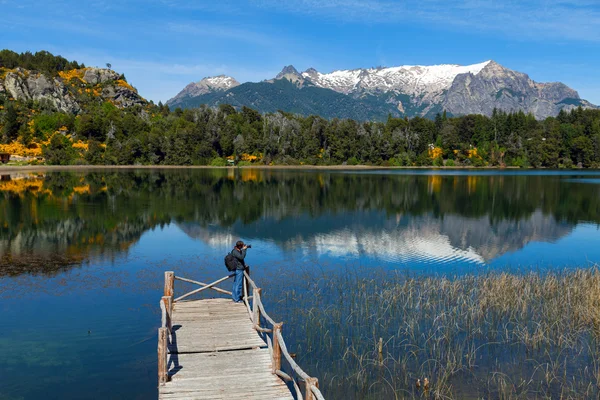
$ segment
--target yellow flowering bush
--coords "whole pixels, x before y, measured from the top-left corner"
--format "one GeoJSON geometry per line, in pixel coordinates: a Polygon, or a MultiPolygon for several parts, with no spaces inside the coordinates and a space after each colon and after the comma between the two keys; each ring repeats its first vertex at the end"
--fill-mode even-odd
{"type": "Polygon", "coordinates": [[[2,67],[0,67],[0,79],[4,79],[9,72],[15,72],[15,70],[14,69],[10,69],[2,67]]]}
{"type": "Polygon", "coordinates": [[[83,150],[87,151],[89,147],[88,143],[86,143],[80,140],[77,140],[79,141],[73,143],[72,146],[72,147],[77,149],[79,150],[83,150]]]}
{"type": "Polygon", "coordinates": [[[85,69],[76,69],[65,71],[59,71],[58,73],[61,78],[67,82],[72,80],[73,79],[77,79],[82,82],[80,83],[86,83],[83,79],[83,77],[87,68],[83,68],[85,69]]]}
{"type": "Polygon", "coordinates": [[[467,153],[467,157],[470,158],[474,158],[472,157],[479,158],[481,157],[478,155],[477,148],[473,148],[466,151],[467,153]]]}
{"type": "Polygon", "coordinates": [[[128,89],[137,93],[137,90],[124,80],[122,79],[120,79],[116,81],[116,83],[118,86],[128,88],[128,89]]]}
{"type": "Polygon", "coordinates": [[[0,144],[0,153],[8,153],[14,155],[25,157],[40,157],[42,152],[41,147],[37,143],[33,143],[28,146],[26,146],[21,143],[17,141],[15,141],[8,144],[0,144]]]}
{"type": "Polygon", "coordinates": [[[438,147],[432,147],[434,148],[429,148],[428,153],[429,158],[434,159],[434,160],[442,156],[443,151],[442,148],[438,147]]]}
{"type": "Polygon", "coordinates": [[[260,159],[258,156],[252,155],[245,153],[244,152],[241,156],[241,160],[243,161],[254,162],[259,160],[260,159]]]}

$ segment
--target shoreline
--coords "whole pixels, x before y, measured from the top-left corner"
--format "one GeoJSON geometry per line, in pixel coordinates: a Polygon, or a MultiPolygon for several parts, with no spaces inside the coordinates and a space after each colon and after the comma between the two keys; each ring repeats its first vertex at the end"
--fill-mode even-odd
{"type": "MultiPolygon", "coordinates": [[[[4,173],[36,171],[56,171],[99,170],[123,169],[124,170],[147,169],[222,169],[226,170],[245,169],[284,170],[335,170],[339,171],[376,170],[471,170],[475,171],[484,170],[495,170],[500,171],[509,170],[513,171],[518,170],[528,171],[537,170],[533,168],[507,167],[478,167],[456,166],[452,167],[416,166],[380,166],[358,165],[256,165],[234,166],[216,166],[194,165],[117,165],[113,166],[107,165],[68,165],[64,166],[54,165],[32,165],[14,166],[0,165],[0,174],[4,173]]],[[[537,168],[543,170],[546,168],[537,168]]]]}

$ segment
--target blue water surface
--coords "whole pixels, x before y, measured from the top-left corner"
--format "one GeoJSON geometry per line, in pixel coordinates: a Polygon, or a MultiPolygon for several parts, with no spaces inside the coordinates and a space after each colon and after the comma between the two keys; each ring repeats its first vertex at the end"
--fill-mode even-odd
{"type": "MultiPolygon", "coordinates": [[[[451,276],[507,269],[522,271],[591,267],[600,261],[600,175],[599,171],[435,170],[288,171],[240,169],[216,170],[134,170],[18,173],[3,174],[0,183],[0,326],[0,353],[5,361],[0,364],[0,399],[74,398],[151,398],[156,396],[156,330],[160,322],[158,302],[162,293],[164,270],[174,270],[178,275],[207,281],[225,276],[223,257],[239,239],[252,244],[247,257],[256,281],[272,281],[283,269],[322,275],[352,267],[366,274],[371,269],[451,276]]],[[[176,291],[192,289],[178,281],[176,291]]],[[[294,281],[281,281],[282,285],[294,289],[294,281]]]]}

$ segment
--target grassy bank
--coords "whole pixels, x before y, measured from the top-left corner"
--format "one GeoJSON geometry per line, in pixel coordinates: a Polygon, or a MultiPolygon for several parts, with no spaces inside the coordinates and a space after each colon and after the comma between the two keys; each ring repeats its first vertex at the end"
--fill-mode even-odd
{"type": "Polygon", "coordinates": [[[596,268],[547,273],[514,274],[498,272],[452,278],[411,276],[382,271],[363,274],[356,271],[332,275],[278,276],[277,281],[303,283],[292,290],[277,289],[275,282],[264,284],[270,288],[267,299],[281,298],[268,306],[286,322],[284,329],[298,353],[298,362],[319,379],[327,399],[432,398],[478,399],[563,398],[597,398],[600,379],[600,271],[596,268]],[[424,390],[424,377],[429,380],[429,390],[424,390]],[[416,387],[417,378],[421,383],[421,388],[416,387]]]}

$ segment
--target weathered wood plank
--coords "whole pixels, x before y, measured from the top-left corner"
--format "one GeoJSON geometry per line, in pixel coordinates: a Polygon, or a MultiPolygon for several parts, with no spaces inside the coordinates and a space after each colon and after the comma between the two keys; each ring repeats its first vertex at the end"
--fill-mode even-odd
{"type": "Polygon", "coordinates": [[[272,374],[272,360],[267,345],[254,329],[247,307],[243,304],[233,302],[229,299],[207,299],[175,302],[171,313],[172,333],[168,347],[170,353],[167,360],[169,381],[159,387],[159,400],[206,399],[223,400],[228,399],[294,399],[287,385],[280,377],[272,374]]]}

